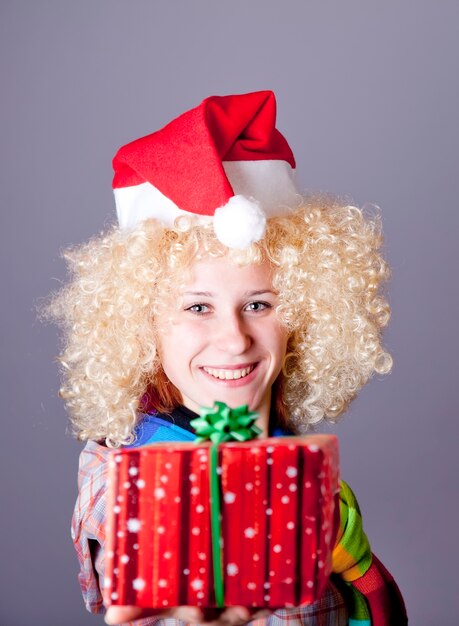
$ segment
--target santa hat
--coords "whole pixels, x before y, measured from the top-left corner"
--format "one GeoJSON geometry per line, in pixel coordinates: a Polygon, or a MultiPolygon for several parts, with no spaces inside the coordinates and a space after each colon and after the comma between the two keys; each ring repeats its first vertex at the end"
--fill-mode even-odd
{"type": "Polygon", "coordinates": [[[244,248],[263,237],[267,217],[287,212],[298,203],[298,193],[293,181],[295,166],[294,156],[285,138],[275,127],[276,105],[274,93],[270,91],[261,91],[242,95],[213,96],[206,99],[197,107],[183,114],[158,131],[121,147],[113,159],[114,174],[113,185],[120,228],[129,228],[148,218],[155,218],[165,225],[172,225],[178,216],[194,214],[204,220],[212,220],[216,235],[221,242],[232,248],[244,248]]]}

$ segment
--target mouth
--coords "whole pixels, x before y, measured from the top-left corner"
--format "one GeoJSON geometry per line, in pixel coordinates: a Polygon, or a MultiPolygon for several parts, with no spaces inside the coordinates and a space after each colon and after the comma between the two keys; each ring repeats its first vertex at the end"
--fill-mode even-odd
{"type": "Polygon", "coordinates": [[[210,376],[215,379],[220,380],[232,381],[233,380],[239,380],[245,378],[251,374],[256,367],[257,363],[238,368],[214,368],[205,366],[201,368],[210,376]]]}

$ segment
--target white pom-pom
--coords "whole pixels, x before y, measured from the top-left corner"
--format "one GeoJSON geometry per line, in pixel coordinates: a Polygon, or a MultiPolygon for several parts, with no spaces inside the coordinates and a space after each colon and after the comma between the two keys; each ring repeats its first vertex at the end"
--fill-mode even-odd
{"type": "Polygon", "coordinates": [[[253,243],[260,240],[264,235],[266,223],[266,217],[263,211],[257,202],[249,199],[241,195],[236,195],[231,198],[226,205],[216,209],[214,216],[214,230],[219,241],[229,248],[243,249],[248,247],[253,243]]]}

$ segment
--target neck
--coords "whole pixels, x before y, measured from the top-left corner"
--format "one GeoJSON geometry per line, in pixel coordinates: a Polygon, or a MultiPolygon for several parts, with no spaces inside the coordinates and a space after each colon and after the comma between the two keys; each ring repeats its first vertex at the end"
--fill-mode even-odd
{"type": "MultiPolygon", "coordinates": [[[[255,423],[257,427],[261,429],[262,433],[260,435],[261,438],[265,438],[269,436],[269,430],[271,407],[271,393],[269,396],[265,398],[261,404],[256,410],[259,416],[255,423]]],[[[192,412],[198,416],[200,411],[200,407],[186,398],[182,398],[182,405],[187,410],[192,412]]],[[[236,408],[235,406],[230,408],[236,408]]]]}
{"type": "Polygon", "coordinates": [[[268,437],[269,433],[270,409],[270,400],[257,410],[259,416],[255,423],[261,430],[260,438],[264,438],[268,437]]]}

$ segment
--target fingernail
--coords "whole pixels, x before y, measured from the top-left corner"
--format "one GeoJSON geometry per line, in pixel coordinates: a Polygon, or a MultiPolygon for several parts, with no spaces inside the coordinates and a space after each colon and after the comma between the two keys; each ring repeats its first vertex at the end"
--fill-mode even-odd
{"type": "Polygon", "coordinates": [[[191,608],[187,610],[186,615],[186,619],[184,618],[183,617],[184,621],[196,622],[200,621],[202,617],[202,613],[199,609],[191,608]]]}
{"type": "Polygon", "coordinates": [[[236,607],[235,609],[235,613],[236,617],[242,621],[247,621],[250,615],[249,611],[246,608],[242,607],[236,607]]]}

